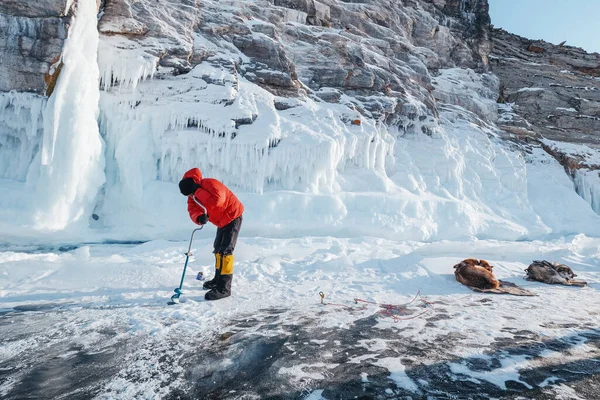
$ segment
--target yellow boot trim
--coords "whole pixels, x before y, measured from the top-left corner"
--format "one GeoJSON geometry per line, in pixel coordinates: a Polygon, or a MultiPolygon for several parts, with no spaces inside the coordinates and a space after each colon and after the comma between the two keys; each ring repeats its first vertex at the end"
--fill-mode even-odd
{"type": "Polygon", "coordinates": [[[215,253],[215,257],[216,261],[215,262],[215,268],[216,270],[220,270],[222,266],[222,255],[218,253],[215,253]]]}
{"type": "Polygon", "coordinates": [[[231,275],[233,272],[234,262],[234,258],[233,254],[229,254],[231,255],[222,256],[222,263],[221,274],[224,275],[231,275]]]}

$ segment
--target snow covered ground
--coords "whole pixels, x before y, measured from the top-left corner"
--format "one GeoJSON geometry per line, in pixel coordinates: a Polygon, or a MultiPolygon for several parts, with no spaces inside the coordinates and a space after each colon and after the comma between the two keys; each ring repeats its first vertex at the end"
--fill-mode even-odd
{"type": "Polygon", "coordinates": [[[600,274],[599,270],[600,240],[580,235],[549,241],[508,242],[491,240],[408,242],[365,237],[359,238],[308,237],[292,239],[241,238],[237,248],[232,298],[205,303],[197,272],[213,275],[211,236],[201,231],[195,242],[184,287],[184,303],[173,306],[165,305],[179,281],[188,242],[158,240],[140,244],[96,244],[60,248],[25,246],[6,248],[0,254],[0,395],[3,399],[53,395],[71,398],[205,398],[209,397],[230,398],[347,398],[361,395],[448,398],[517,398],[594,398],[600,371],[600,274]],[[475,293],[455,281],[452,266],[467,256],[489,259],[497,276],[535,292],[535,298],[475,293]],[[524,270],[532,260],[541,258],[568,263],[589,286],[581,289],[524,281],[524,270]],[[387,311],[373,303],[354,303],[354,299],[405,306],[387,311]],[[325,305],[321,304],[320,292],[325,293],[325,305]]]}

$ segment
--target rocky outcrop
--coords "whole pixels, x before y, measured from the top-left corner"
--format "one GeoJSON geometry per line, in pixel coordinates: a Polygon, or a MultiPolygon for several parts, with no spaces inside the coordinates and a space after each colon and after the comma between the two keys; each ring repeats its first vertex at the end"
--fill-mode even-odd
{"type": "MultiPolygon", "coordinates": [[[[426,91],[431,87],[428,71],[457,66],[484,68],[487,62],[488,34],[487,1],[457,0],[413,0],[402,2],[379,0],[344,2],[337,0],[273,0],[243,4],[232,2],[215,3],[198,0],[170,0],[158,2],[146,0],[104,0],[98,27],[102,35],[119,39],[107,42],[124,49],[140,48],[146,54],[158,60],[159,73],[185,73],[214,53],[201,41],[231,43],[240,53],[237,70],[250,79],[277,93],[288,95],[298,94],[303,87],[318,91],[322,88],[333,88],[361,95],[377,94],[400,96],[407,90],[429,104],[434,103],[426,91]]],[[[0,68],[0,91],[16,90],[43,93],[55,82],[62,45],[66,37],[72,0],[5,0],[0,6],[0,26],[5,35],[0,36],[0,50],[6,57],[0,68]]]]}
{"type": "Polygon", "coordinates": [[[0,32],[5,33],[0,36],[0,54],[2,54],[2,63],[0,63],[0,92],[14,90],[21,92],[31,92],[43,94],[54,85],[57,75],[60,56],[64,41],[67,36],[67,28],[71,17],[68,16],[72,1],[66,0],[4,0],[0,5],[0,32]]]}
{"type": "Polygon", "coordinates": [[[507,32],[501,29],[493,29],[492,34],[493,49],[490,58],[491,69],[501,80],[499,99],[500,116],[498,123],[511,140],[540,146],[560,163],[573,180],[574,189],[588,202],[596,212],[600,214],[600,180],[597,175],[600,168],[600,74],[600,53],[587,53],[583,49],[565,45],[565,42],[556,45],[543,41],[533,41],[507,32]]]}
{"type": "MultiPolygon", "coordinates": [[[[308,95],[329,102],[340,102],[344,93],[351,97],[350,107],[363,114],[406,129],[415,126],[414,121],[433,124],[437,113],[430,74],[442,68],[465,67],[485,70],[489,46],[487,1],[451,0],[413,0],[401,2],[382,0],[344,2],[337,0],[274,0],[254,2],[213,2],[194,0],[149,1],[107,0],[98,26],[105,46],[117,52],[124,48],[139,50],[156,60],[156,76],[185,74],[203,61],[221,65],[224,70],[240,75],[279,96],[292,97],[308,95]]],[[[103,73],[113,85],[136,79],[118,77],[118,70],[103,73]]],[[[112,62],[101,59],[111,51],[100,51],[101,66],[112,62]]]]}
{"type": "Polygon", "coordinates": [[[0,4],[0,13],[19,17],[38,18],[61,17],[66,16],[74,0],[3,0],[0,4]]]}
{"type": "MultiPolygon", "coordinates": [[[[449,43],[441,43],[434,49],[441,54],[448,53],[449,58],[458,66],[487,70],[488,56],[491,49],[489,33],[490,19],[488,1],[468,0],[426,0],[435,5],[443,14],[437,17],[441,24],[449,28],[454,35],[461,39],[451,44],[449,49],[445,48],[449,43]]],[[[440,29],[434,28],[435,35],[439,34],[440,29]]]]}
{"type": "Polygon", "coordinates": [[[192,67],[191,60],[194,44],[194,30],[202,13],[197,0],[168,0],[162,1],[106,0],[98,27],[99,32],[105,36],[121,37],[126,40],[117,45],[130,49],[141,47],[148,54],[159,59],[158,65],[167,68],[171,68],[176,73],[184,73],[190,71],[192,67]]]}
{"type": "Polygon", "coordinates": [[[496,28],[493,32],[493,49],[490,63],[493,72],[500,78],[501,86],[499,102],[511,105],[511,111],[517,118],[501,118],[501,126],[510,128],[515,126],[528,130],[532,136],[541,136],[548,139],[567,142],[600,145],[600,65],[600,54],[596,53],[589,54],[582,49],[570,46],[552,44],[542,41],[532,41],[496,28]]]}

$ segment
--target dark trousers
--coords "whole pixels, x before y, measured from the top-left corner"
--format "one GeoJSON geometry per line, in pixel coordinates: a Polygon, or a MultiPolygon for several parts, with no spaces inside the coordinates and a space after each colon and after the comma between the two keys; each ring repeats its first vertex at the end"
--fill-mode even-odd
{"type": "Polygon", "coordinates": [[[237,240],[238,235],[241,228],[242,222],[242,216],[240,216],[222,228],[217,229],[216,237],[214,243],[214,249],[213,253],[217,254],[217,253],[225,256],[233,254],[237,240]]]}

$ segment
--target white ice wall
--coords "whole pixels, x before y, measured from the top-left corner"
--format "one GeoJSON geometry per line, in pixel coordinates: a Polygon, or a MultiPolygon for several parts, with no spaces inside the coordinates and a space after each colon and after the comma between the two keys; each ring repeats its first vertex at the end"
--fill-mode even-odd
{"type": "MultiPolygon", "coordinates": [[[[186,212],[186,199],[180,195],[176,184],[186,170],[198,166],[206,176],[220,179],[234,190],[246,206],[243,235],[274,236],[325,235],[351,236],[366,235],[408,240],[431,240],[467,238],[527,239],[576,233],[599,234],[598,215],[577,195],[559,163],[541,153],[526,155],[496,137],[496,128],[489,122],[495,115],[494,77],[456,69],[442,71],[434,78],[434,94],[439,100],[440,119],[434,125],[429,120],[423,134],[418,121],[408,130],[391,127],[364,117],[347,105],[356,100],[343,95],[340,104],[327,103],[313,97],[297,99],[276,97],[236,73],[234,55],[218,51],[187,74],[173,76],[157,67],[157,58],[128,48],[111,36],[99,44],[87,1],[83,1],[63,53],[64,66],[52,97],[46,102],[37,96],[8,94],[0,95],[0,231],[33,235],[43,230],[60,230],[79,239],[96,236],[133,239],[180,237],[194,227],[186,212]],[[360,126],[349,123],[360,118],[360,126]]],[[[407,98],[409,106],[426,109],[417,99],[407,98]]]]}
{"type": "Polygon", "coordinates": [[[600,214],[600,171],[594,170],[583,169],[581,170],[575,170],[574,181],[577,192],[585,201],[589,203],[592,208],[595,212],[600,214]]]}
{"type": "MultiPolygon", "coordinates": [[[[321,102],[314,99],[280,99],[238,76],[221,61],[209,60],[185,75],[154,80],[139,80],[105,89],[101,97],[101,129],[107,142],[107,182],[97,225],[123,235],[165,235],[194,227],[186,215],[185,200],[178,192],[176,184],[187,169],[199,166],[205,176],[219,178],[234,190],[246,205],[245,234],[266,236],[337,235],[344,236],[369,235],[409,240],[432,240],[476,237],[515,240],[570,233],[576,230],[593,234],[600,232],[590,221],[599,218],[591,211],[556,207],[538,196],[542,186],[560,191],[563,203],[581,200],[574,191],[563,190],[567,177],[555,161],[540,156],[526,158],[496,137],[496,128],[461,106],[442,105],[439,126],[431,135],[422,134],[418,126],[409,133],[399,131],[365,118],[343,105],[321,102]],[[551,163],[549,175],[558,177],[553,181],[537,180],[547,163],[551,163]],[[276,111],[274,101],[285,101],[290,108],[276,111]],[[362,119],[359,127],[348,122],[355,118],[362,119]],[[236,129],[235,121],[247,121],[236,129]],[[559,212],[565,219],[554,218],[559,212]]],[[[436,96],[450,102],[463,92],[470,100],[461,104],[483,117],[495,115],[494,78],[483,79],[472,72],[453,69],[441,73],[436,79],[436,96]]]]}
{"type": "Polygon", "coordinates": [[[99,91],[99,73],[97,61],[98,35],[96,24],[96,0],[81,0],[78,4],[61,57],[63,65],[52,94],[46,102],[36,96],[23,94],[6,94],[0,97],[0,141],[3,145],[0,151],[0,177],[26,182],[19,184],[4,183],[2,206],[13,209],[13,215],[19,215],[15,220],[7,210],[3,210],[9,217],[2,223],[9,226],[26,227],[35,231],[58,231],[68,229],[74,230],[87,227],[87,218],[93,207],[100,187],[104,181],[103,143],[98,131],[97,118],[99,91]]]}
{"type": "Polygon", "coordinates": [[[43,135],[43,118],[42,111],[45,107],[47,101],[42,97],[34,94],[10,92],[11,93],[0,93],[0,179],[8,179],[25,182],[28,170],[40,148],[43,135]]]}

